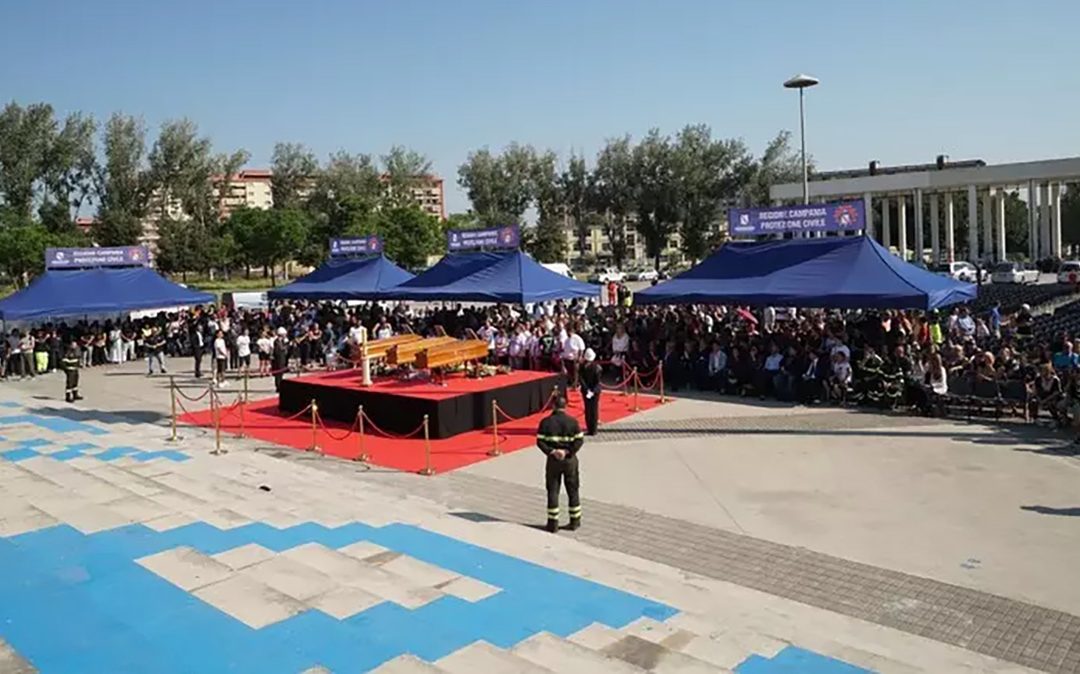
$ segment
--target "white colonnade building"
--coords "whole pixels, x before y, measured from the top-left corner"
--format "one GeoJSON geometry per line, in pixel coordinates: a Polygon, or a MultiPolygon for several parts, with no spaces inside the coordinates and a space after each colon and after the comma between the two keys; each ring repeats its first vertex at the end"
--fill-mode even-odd
{"type": "MultiPolygon", "coordinates": [[[[1080,188],[1080,157],[991,165],[979,160],[952,162],[940,155],[934,164],[886,167],[872,161],[867,169],[814,174],[809,184],[809,202],[814,203],[862,199],[867,213],[867,233],[905,259],[916,260],[927,257],[933,263],[961,260],[989,262],[1005,260],[1007,254],[1026,253],[1031,260],[1062,256],[1061,201],[1067,183],[1073,190],[1080,188]],[[1017,190],[1028,205],[1028,251],[1006,251],[1006,194],[1017,190]],[[966,241],[955,240],[956,225],[962,222],[969,224],[966,241]]],[[[788,183],[771,186],[770,197],[775,205],[792,205],[802,203],[802,183],[788,183]]]]}

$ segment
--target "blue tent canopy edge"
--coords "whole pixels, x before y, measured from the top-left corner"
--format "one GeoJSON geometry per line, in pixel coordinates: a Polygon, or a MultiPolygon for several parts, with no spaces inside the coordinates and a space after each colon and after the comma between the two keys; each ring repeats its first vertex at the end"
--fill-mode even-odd
{"type": "Polygon", "coordinates": [[[449,301],[512,303],[525,304],[563,299],[597,297],[600,290],[597,286],[572,279],[546,268],[525,253],[513,251],[509,252],[476,252],[449,254],[422,274],[384,293],[384,298],[420,301],[449,301]]]}
{"type": "Polygon", "coordinates": [[[267,295],[270,300],[291,299],[334,300],[368,300],[381,298],[384,292],[415,277],[411,273],[399,267],[383,255],[362,258],[330,259],[312,272],[283,287],[269,291],[267,295]]]}
{"type": "Polygon", "coordinates": [[[153,270],[145,267],[101,268],[75,270],[49,270],[37,277],[30,285],[0,301],[0,320],[36,320],[88,315],[99,315],[139,310],[194,305],[215,302],[214,294],[189,289],[169,281],[153,270]]]}
{"type": "Polygon", "coordinates": [[[670,280],[636,294],[635,302],[646,304],[732,304],[737,305],[848,308],[934,309],[975,299],[977,288],[905,262],[868,237],[859,236],[727,244],[694,267],[670,280]]]}

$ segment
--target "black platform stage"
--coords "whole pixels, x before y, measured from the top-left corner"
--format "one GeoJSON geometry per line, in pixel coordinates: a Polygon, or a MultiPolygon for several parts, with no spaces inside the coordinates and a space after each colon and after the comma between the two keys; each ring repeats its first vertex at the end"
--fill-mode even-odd
{"type": "Polygon", "coordinates": [[[355,421],[359,406],[363,405],[365,413],[380,429],[397,434],[407,434],[421,427],[424,414],[428,415],[430,437],[445,438],[492,425],[492,400],[510,416],[516,418],[534,414],[543,408],[555,388],[563,386],[564,376],[558,373],[527,371],[519,371],[478,379],[467,378],[463,375],[453,375],[440,384],[384,378],[376,380],[371,387],[361,387],[359,370],[347,370],[283,380],[279,395],[279,408],[287,414],[297,413],[316,400],[321,418],[348,423],[355,421]]]}

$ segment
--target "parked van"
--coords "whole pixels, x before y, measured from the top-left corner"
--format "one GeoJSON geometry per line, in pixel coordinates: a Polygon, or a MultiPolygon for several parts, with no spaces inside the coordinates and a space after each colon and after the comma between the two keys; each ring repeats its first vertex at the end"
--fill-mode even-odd
{"type": "Polygon", "coordinates": [[[222,296],[222,304],[227,307],[235,309],[262,309],[268,307],[268,298],[266,292],[225,292],[222,296]]]}

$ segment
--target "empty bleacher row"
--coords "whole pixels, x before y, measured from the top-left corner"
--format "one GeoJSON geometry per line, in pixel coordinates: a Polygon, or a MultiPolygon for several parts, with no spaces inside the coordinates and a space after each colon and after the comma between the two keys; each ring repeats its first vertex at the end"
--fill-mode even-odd
{"type": "Polygon", "coordinates": [[[1012,284],[984,284],[980,289],[978,298],[969,305],[974,312],[981,313],[989,310],[996,303],[1000,302],[1002,312],[1008,314],[1019,310],[1022,305],[1027,304],[1034,308],[1040,305],[1076,292],[1077,286],[1070,284],[1055,284],[1024,285],[1012,284]]]}
{"type": "Polygon", "coordinates": [[[1067,333],[1073,337],[1080,336],[1080,299],[1060,307],[1052,313],[1036,316],[1032,319],[1032,334],[1035,340],[1041,342],[1048,342],[1063,332],[1067,333]]]}

